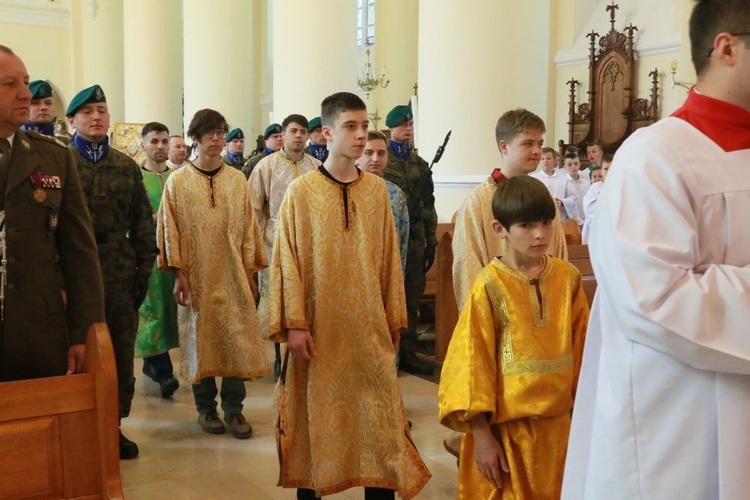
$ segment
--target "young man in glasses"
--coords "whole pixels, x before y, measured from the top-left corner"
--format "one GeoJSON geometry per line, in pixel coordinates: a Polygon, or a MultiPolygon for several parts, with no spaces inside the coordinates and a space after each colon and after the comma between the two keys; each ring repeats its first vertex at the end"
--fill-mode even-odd
{"type": "Polygon", "coordinates": [[[746,328],[750,321],[750,177],[743,175],[750,163],[750,4],[745,0],[702,0],[696,3],[690,21],[691,54],[698,80],[683,105],[673,115],[635,133],[618,149],[599,200],[589,242],[598,287],[591,318],[573,417],[563,491],[563,499],[708,498],[744,498],[750,490],[750,429],[750,337],[746,328]]]}

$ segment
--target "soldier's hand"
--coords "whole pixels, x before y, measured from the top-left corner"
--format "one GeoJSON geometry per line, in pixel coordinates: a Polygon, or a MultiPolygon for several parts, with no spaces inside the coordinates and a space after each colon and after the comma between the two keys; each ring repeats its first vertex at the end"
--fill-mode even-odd
{"type": "Polygon", "coordinates": [[[424,272],[427,273],[434,264],[436,248],[437,247],[428,245],[425,249],[424,258],[424,272]]]}
{"type": "Polygon", "coordinates": [[[148,290],[148,281],[149,277],[142,275],[136,275],[133,292],[134,304],[135,309],[138,310],[144,301],[146,297],[148,290]]]}
{"type": "Polygon", "coordinates": [[[85,344],[76,344],[71,346],[68,352],[68,358],[66,375],[70,375],[81,372],[85,351],[85,344]]]}

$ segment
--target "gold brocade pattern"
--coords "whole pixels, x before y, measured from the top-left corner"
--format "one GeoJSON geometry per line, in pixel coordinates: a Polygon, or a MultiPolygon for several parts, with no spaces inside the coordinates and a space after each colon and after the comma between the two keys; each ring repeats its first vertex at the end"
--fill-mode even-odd
{"type": "Polygon", "coordinates": [[[578,271],[565,261],[550,257],[539,279],[543,307],[550,315],[547,326],[539,326],[535,320],[532,303],[539,300],[530,278],[507,267],[496,258],[478,274],[455,330],[444,363],[439,390],[440,422],[457,431],[470,431],[469,421],[478,414],[487,413],[503,444],[511,470],[510,476],[504,474],[505,487],[493,497],[491,487],[478,471],[473,456],[473,442],[470,432],[463,438],[459,474],[458,499],[513,498],[559,498],[572,407],[580,367],[589,311],[578,271]]]}
{"type": "Polygon", "coordinates": [[[315,489],[319,496],[332,494],[355,486],[372,486],[397,490],[403,498],[412,498],[431,476],[410,439],[395,367],[395,355],[390,333],[407,327],[403,280],[398,243],[385,184],[373,174],[361,173],[358,179],[344,188],[316,170],[293,181],[289,187],[278,217],[278,230],[270,269],[269,312],[271,339],[280,342],[285,341],[288,329],[310,329],[318,355],[308,362],[287,356],[286,373],[279,381],[276,396],[278,404],[277,437],[281,465],[279,485],[290,488],[301,487],[315,489]],[[349,203],[348,230],[342,195],[346,190],[349,203]]]}
{"type": "MultiPolygon", "coordinates": [[[[452,249],[454,257],[453,264],[453,285],[459,312],[461,311],[467,299],[474,280],[479,271],[496,257],[501,256],[505,253],[505,242],[492,231],[491,224],[493,219],[492,210],[492,198],[497,186],[492,177],[488,177],[484,182],[475,188],[461,206],[457,215],[454,231],[452,249]]],[[[564,231],[558,212],[553,222],[553,234],[547,253],[555,257],[568,260],[564,231]]]]}
{"type": "Polygon", "coordinates": [[[157,237],[160,250],[158,264],[163,270],[172,267],[183,269],[190,286],[190,306],[178,306],[178,325],[182,373],[193,385],[206,377],[229,377],[256,378],[269,373],[269,363],[261,340],[257,316],[245,269],[258,270],[267,266],[267,261],[259,228],[254,218],[250,200],[250,190],[241,171],[225,166],[212,178],[213,192],[208,177],[189,164],[171,174],[166,183],[158,215],[157,237]]]}

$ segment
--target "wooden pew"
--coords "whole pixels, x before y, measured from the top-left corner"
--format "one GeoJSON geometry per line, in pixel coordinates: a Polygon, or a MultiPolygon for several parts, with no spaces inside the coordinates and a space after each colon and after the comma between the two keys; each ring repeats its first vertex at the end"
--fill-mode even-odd
{"type": "Polygon", "coordinates": [[[75,375],[34,379],[0,383],[0,485],[0,499],[36,498],[95,499],[124,499],[119,469],[118,411],[116,372],[113,350],[106,323],[93,324],[88,334],[83,372],[75,375]]]}
{"type": "Polygon", "coordinates": [[[582,237],[581,230],[576,221],[572,219],[568,219],[563,226],[567,246],[568,245],[580,245],[582,241],[582,237]]]}
{"type": "Polygon", "coordinates": [[[436,305],[435,332],[435,360],[441,363],[443,362],[456,324],[458,320],[458,314],[452,276],[452,264],[453,260],[452,243],[453,229],[443,234],[439,243],[435,267],[438,267],[436,305]]]}
{"type": "Polygon", "coordinates": [[[568,252],[569,262],[577,267],[582,277],[582,283],[589,305],[592,305],[597,285],[589,254],[589,249],[587,245],[568,245],[568,252]]]}

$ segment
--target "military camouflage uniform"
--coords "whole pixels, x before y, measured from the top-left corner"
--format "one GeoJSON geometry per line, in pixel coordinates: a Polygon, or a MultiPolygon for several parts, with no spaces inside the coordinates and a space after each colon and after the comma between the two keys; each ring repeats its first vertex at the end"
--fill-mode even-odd
{"type": "Polygon", "coordinates": [[[133,375],[134,347],[138,318],[134,300],[134,284],[141,279],[148,279],[154,260],[158,254],[155,238],[156,229],[152,219],[152,211],[139,167],[130,157],[110,147],[105,157],[95,164],[82,156],[72,143],[70,148],[73,152],[77,165],[82,187],[91,214],[103,277],[105,297],[105,315],[113,343],[118,377],[119,411],[121,419],[129,414],[134,391],[135,380],[133,375]]]}
{"type": "Polygon", "coordinates": [[[5,211],[7,274],[3,318],[0,324],[0,381],[64,375],[67,370],[67,353],[72,344],[85,344],[88,330],[92,323],[104,321],[104,301],[99,265],[90,217],[81,191],[74,161],[67,149],[56,140],[36,133],[17,130],[15,136],[9,162],[0,160],[0,209],[5,211]],[[62,288],[66,291],[67,305],[62,296],[62,288]],[[40,186],[34,186],[34,173],[40,186]]]}
{"type": "Polygon", "coordinates": [[[405,276],[405,282],[408,322],[408,329],[406,335],[416,335],[419,303],[425,288],[424,255],[427,246],[437,246],[436,230],[437,224],[437,215],[435,209],[434,188],[428,163],[412,151],[409,158],[405,160],[396,156],[392,148],[389,152],[389,159],[383,177],[397,185],[406,196],[409,215],[409,240],[405,276]]]}
{"type": "Polygon", "coordinates": [[[249,158],[245,164],[241,169],[243,174],[245,175],[246,179],[249,179],[250,175],[257,164],[264,158],[269,155],[265,150],[249,158]]]}

